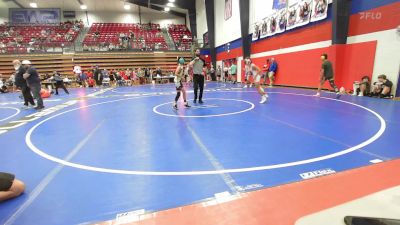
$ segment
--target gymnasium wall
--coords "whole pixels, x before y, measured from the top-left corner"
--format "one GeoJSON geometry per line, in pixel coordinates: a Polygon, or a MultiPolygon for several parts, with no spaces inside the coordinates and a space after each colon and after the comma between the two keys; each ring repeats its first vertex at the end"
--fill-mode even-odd
{"type": "Polygon", "coordinates": [[[239,10],[239,0],[232,0],[232,17],[225,21],[224,13],[225,7],[225,1],[221,0],[215,0],[215,5],[214,9],[215,17],[215,30],[216,34],[215,41],[216,41],[215,46],[219,46],[232,41],[241,37],[240,19],[239,10]]]}
{"type": "MultiPolygon", "coordinates": [[[[400,38],[395,29],[400,23],[400,3],[395,0],[372,1],[366,0],[353,0],[352,5],[352,14],[350,20],[348,44],[331,46],[331,25],[332,12],[328,10],[328,18],[320,22],[314,23],[252,43],[251,50],[254,61],[260,66],[264,64],[266,58],[275,57],[280,65],[277,78],[277,84],[310,87],[316,87],[321,63],[319,58],[322,53],[328,53],[334,65],[338,85],[350,90],[354,80],[359,80],[362,75],[371,75],[375,81],[377,76],[384,73],[397,85],[400,61],[400,38]],[[371,15],[375,15],[374,20],[371,15]]],[[[241,39],[232,42],[228,42],[217,47],[217,59],[219,63],[223,60],[237,57],[241,60],[241,39]]],[[[257,18],[254,14],[249,18],[257,18]]]]}
{"type": "MultiPolygon", "coordinates": [[[[87,17],[85,11],[76,11],[76,19],[80,20],[80,19],[84,22],[87,27],[94,23],[137,23],[141,22],[135,5],[135,9],[131,9],[132,12],[124,12],[102,11],[88,11],[87,17]]],[[[142,11],[143,11],[141,15],[142,23],[147,23],[149,22],[161,24],[163,26],[170,24],[185,24],[185,18],[179,17],[171,14],[159,12],[159,11],[148,9],[143,8],[142,11]]],[[[8,22],[8,9],[0,8],[0,23],[8,22]]],[[[67,20],[62,17],[62,22],[67,20]]]]}
{"type": "MultiPolygon", "coordinates": [[[[89,26],[94,23],[139,23],[140,19],[138,13],[110,12],[88,12],[88,16],[86,18],[86,13],[81,11],[76,11],[76,17],[79,21],[81,18],[85,25],[89,26]]],[[[141,16],[142,23],[147,23],[151,21],[153,23],[157,23],[162,25],[173,24],[185,24],[185,18],[175,16],[170,14],[158,12],[159,11],[150,12],[142,13],[141,16]]]]}
{"type": "Polygon", "coordinates": [[[198,38],[201,39],[203,38],[203,34],[207,32],[208,31],[206,15],[205,0],[196,0],[196,16],[197,30],[198,38]]]}

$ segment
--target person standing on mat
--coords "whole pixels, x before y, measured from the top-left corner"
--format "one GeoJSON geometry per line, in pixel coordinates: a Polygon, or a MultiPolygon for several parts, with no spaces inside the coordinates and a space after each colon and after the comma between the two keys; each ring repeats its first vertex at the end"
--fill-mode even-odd
{"type": "Polygon", "coordinates": [[[101,71],[97,65],[94,70],[94,79],[96,83],[96,86],[101,87],[102,85],[102,79],[103,79],[101,71]]]}
{"type": "Polygon", "coordinates": [[[0,202],[11,199],[17,197],[23,193],[25,189],[25,184],[21,181],[17,179],[15,179],[15,175],[9,173],[1,172],[0,173],[0,202]]]}
{"type": "Polygon", "coordinates": [[[193,68],[194,94],[194,103],[197,103],[197,99],[199,99],[199,103],[201,104],[204,102],[202,101],[204,86],[204,79],[203,68],[207,66],[205,62],[201,57],[200,53],[200,49],[196,49],[195,53],[195,57],[193,59],[189,64],[193,68]],[[200,89],[200,93],[198,96],[198,89],[200,89]]]}
{"type": "Polygon", "coordinates": [[[273,86],[275,81],[275,77],[278,67],[277,63],[274,58],[271,58],[269,68],[268,77],[270,82],[269,85],[271,87],[273,86]]]}
{"type": "Polygon", "coordinates": [[[332,66],[332,64],[328,59],[328,55],[326,54],[322,54],[321,57],[322,62],[322,67],[320,71],[320,82],[318,88],[317,94],[314,96],[319,97],[320,97],[320,95],[321,89],[325,82],[328,81],[329,81],[331,87],[335,89],[333,90],[337,93],[335,94],[340,94],[338,89],[334,81],[334,74],[332,66]]]}
{"type": "Polygon", "coordinates": [[[65,92],[66,94],[70,94],[69,93],[66,87],[65,86],[65,85],[62,78],[58,72],[54,70],[53,79],[55,82],[55,86],[56,94],[54,95],[58,95],[58,88],[62,88],[65,92]]]}
{"type": "Polygon", "coordinates": [[[252,62],[252,61],[248,56],[245,60],[246,67],[250,70],[253,76],[255,85],[258,93],[260,94],[261,98],[261,99],[260,103],[262,104],[266,102],[268,100],[268,96],[262,87],[260,83],[261,77],[261,69],[253,63],[252,62]]]}
{"type": "Polygon", "coordinates": [[[180,97],[181,93],[184,101],[184,106],[187,108],[191,107],[190,106],[187,101],[187,96],[185,88],[183,86],[182,80],[184,77],[184,65],[185,61],[184,58],[180,57],[179,57],[178,61],[178,65],[175,72],[175,76],[174,81],[177,93],[175,99],[173,106],[174,110],[178,110],[178,106],[177,103],[180,97]]]}
{"type": "Polygon", "coordinates": [[[234,85],[235,83],[236,85],[237,79],[237,67],[235,62],[232,62],[232,64],[230,68],[231,78],[231,79],[234,85]]]}
{"type": "Polygon", "coordinates": [[[19,60],[15,60],[12,62],[16,72],[15,75],[15,83],[16,87],[20,88],[21,90],[24,101],[24,107],[29,107],[29,105],[30,103],[33,108],[35,105],[35,103],[31,93],[31,91],[27,84],[26,80],[23,77],[24,72],[25,74],[25,69],[21,66],[21,62],[19,60]]]}
{"type": "Polygon", "coordinates": [[[36,110],[40,110],[44,108],[43,101],[43,100],[40,94],[41,88],[41,83],[38,72],[37,72],[35,68],[31,66],[31,62],[28,60],[24,60],[23,59],[22,64],[24,66],[25,72],[23,76],[32,92],[33,96],[37,101],[37,105],[35,108],[36,110]]]}

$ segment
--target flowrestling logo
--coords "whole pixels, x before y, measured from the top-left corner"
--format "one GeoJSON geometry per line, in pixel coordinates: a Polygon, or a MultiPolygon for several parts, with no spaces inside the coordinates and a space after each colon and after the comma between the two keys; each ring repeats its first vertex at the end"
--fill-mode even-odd
{"type": "Polygon", "coordinates": [[[336,173],[336,171],[332,169],[328,168],[327,169],[323,169],[309,172],[307,172],[299,174],[303,179],[309,179],[318,177],[330,174],[336,173]]]}

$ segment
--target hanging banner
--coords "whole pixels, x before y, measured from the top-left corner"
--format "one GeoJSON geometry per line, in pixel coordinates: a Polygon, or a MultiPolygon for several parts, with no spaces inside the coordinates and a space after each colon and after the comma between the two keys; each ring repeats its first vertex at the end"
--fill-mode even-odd
{"type": "Polygon", "coordinates": [[[285,31],[287,22],[287,9],[285,8],[281,9],[280,9],[277,14],[277,18],[278,24],[276,31],[276,33],[283,33],[285,31]]]}
{"type": "Polygon", "coordinates": [[[297,11],[298,6],[298,2],[295,2],[288,7],[287,12],[287,21],[286,30],[290,30],[296,27],[297,11]]]}
{"type": "Polygon", "coordinates": [[[268,36],[268,32],[269,18],[265,18],[262,22],[261,28],[260,39],[263,38],[267,37],[268,36]]]}
{"type": "Polygon", "coordinates": [[[60,22],[60,9],[52,8],[28,9],[22,8],[24,9],[16,8],[10,8],[9,11],[9,22],[14,25],[26,25],[45,24],[49,24],[58,25],[60,22]]]}
{"type": "Polygon", "coordinates": [[[303,0],[299,2],[297,10],[296,27],[303,26],[309,23],[310,21],[312,6],[312,0],[303,0]]]}
{"type": "Polygon", "coordinates": [[[268,36],[271,36],[276,34],[277,26],[278,26],[277,21],[278,14],[276,13],[275,13],[271,15],[270,18],[268,26],[269,29],[268,36]]]}
{"type": "Polygon", "coordinates": [[[286,8],[287,2],[286,0],[273,0],[273,9],[279,10],[285,8],[286,8]]]}
{"type": "Polygon", "coordinates": [[[313,8],[311,16],[311,22],[313,22],[325,19],[326,17],[327,19],[328,5],[328,0],[314,0],[313,4],[313,8]]]}
{"type": "Polygon", "coordinates": [[[260,33],[260,26],[257,22],[254,26],[254,28],[252,38],[253,41],[258,40],[260,33]]]}
{"type": "Polygon", "coordinates": [[[224,19],[227,20],[231,18],[232,16],[232,0],[225,0],[225,4],[224,19]]]}

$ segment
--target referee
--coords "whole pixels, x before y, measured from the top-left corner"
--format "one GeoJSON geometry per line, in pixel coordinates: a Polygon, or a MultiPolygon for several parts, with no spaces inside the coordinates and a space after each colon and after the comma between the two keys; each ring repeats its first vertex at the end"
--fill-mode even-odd
{"type": "Polygon", "coordinates": [[[205,62],[201,57],[200,53],[200,49],[196,49],[195,54],[195,56],[189,64],[193,69],[193,75],[194,95],[194,99],[193,103],[197,103],[197,99],[199,99],[199,103],[201,104],[204,102],[202,101],[204,86],[204,77],[203,68],[207,66],[205,62]],[[200,93],[198,96],[198,89],[200,89],[200,93]]]}

